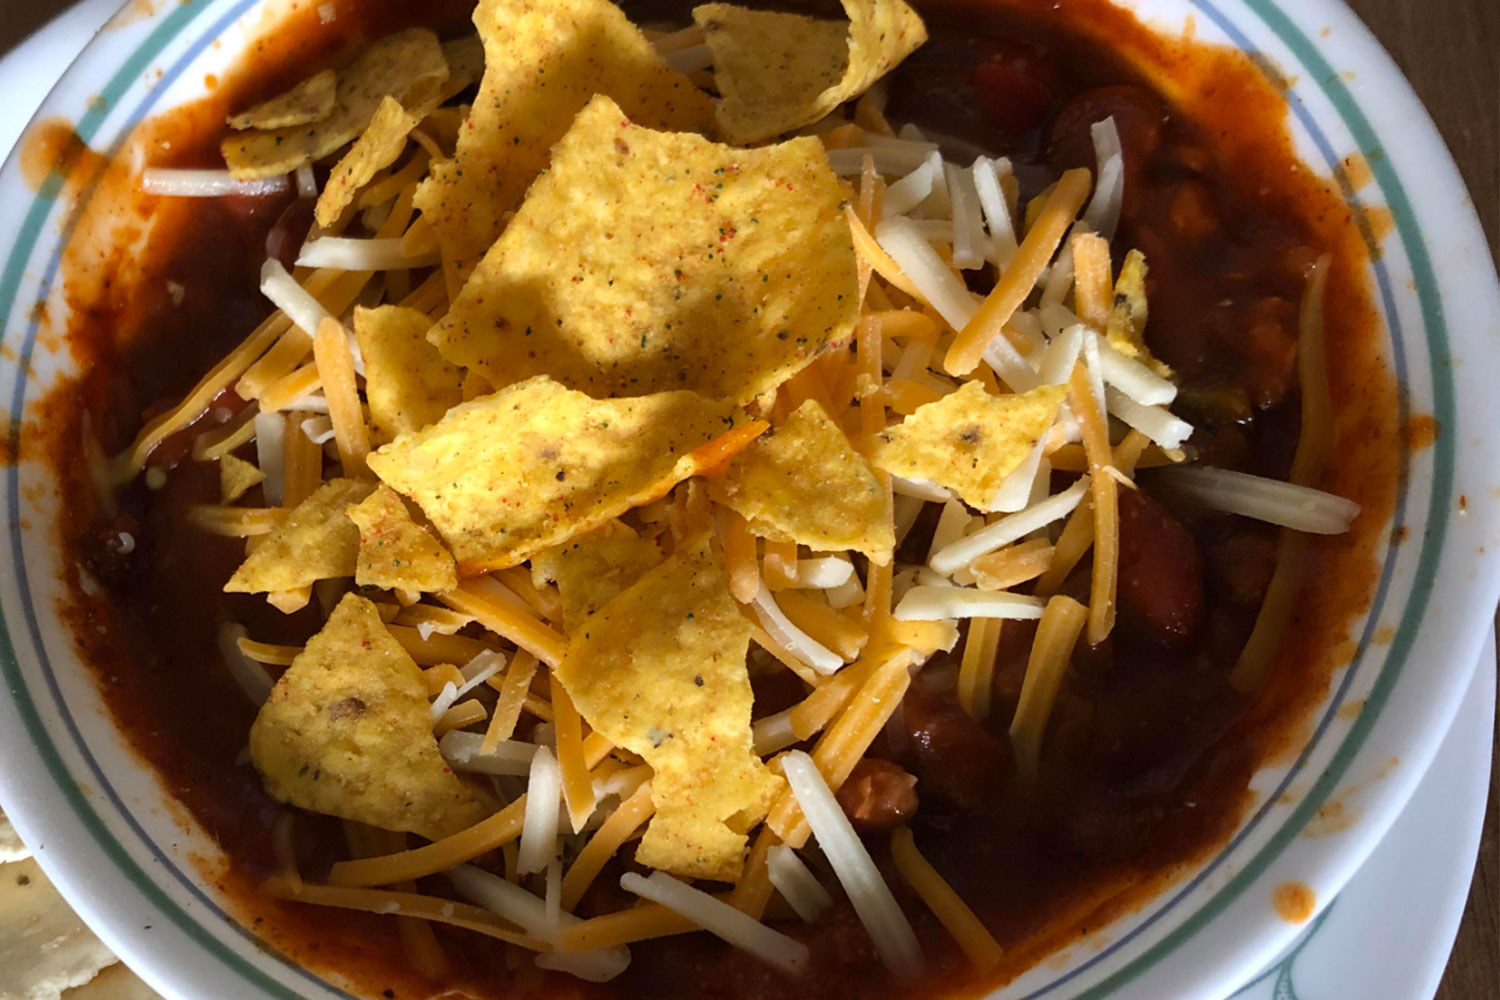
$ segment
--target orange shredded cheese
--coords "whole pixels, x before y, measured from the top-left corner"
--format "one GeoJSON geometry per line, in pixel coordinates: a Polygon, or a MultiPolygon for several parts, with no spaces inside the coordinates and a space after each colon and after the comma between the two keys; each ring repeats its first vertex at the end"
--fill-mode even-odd
{"type": "Polygon", "coordinates": [[[925,304],[925,300],[911,280],[870,234],[851,207],[846,205],[845,209],[855,250],[860,259],[884,280],[914,300],[925,304]]]}
{"type": "Polygon", "coordinates": [[[438,595],[439,600],[449,607],[469,615],[490,631],[528,651],[550,666],[560,663],[567,650],[567,642],[564,637],[529,613],[487,593],[474,581],[462,583],[454,590],[438,595]]]}
{"type": "Polygon", "coordinates": [[[300,411],[295,411],[287,415],[287,432],[284,439],[283,452],[283,509],[292,510],[309,497],[322,485],[323,457],[323,448],[311,440],[301,427],[301,423],[309,415],[300,411]]]}
{"type": "Polygon", "coordinates": [[[720,537],[725,568],[729,576],[731,593],[738,602],[746,604],[752,603],[760,590],[761,576],[756,560],[756,541],[743,517],[727,507],[719,507],[720,537]]]}
{"type": "Polygon", "coordinates": [[[482,704],[476,699],[466,699],[465,701],[454,705],[446,711],[433,727],[434,736],[440,738],[448,732],[469,727],[485,721],[487,713],[482,704]]]}
{"type": "Polygon", "coordinates": [[[589,839],[563,877],[561,903],[564,910],[572,910],[577,904],[604,866],[655,812],[650,783],[642,784],[622,802],[589,839]]]}
{"type": "Polygon", "coordinates": [[[1113,285],[1108,242],[1096,233],[1076,233],[1070,240],[1074,270],[1075,313],[1086,323],[1101,333],[1107,326],[1113,295],[1113,285]]]}
{"type": "Polygon", "coordinates": [[[525,650],[518,650],[511,660],[500,689],[490,723],[481,746],[481,753],[492,753],[501,741],[509,739],[513,734],[533,678],[537,672],[539,662],[535,655],[525,650]]]}
{"type": "Polygon", "coordinates": [[[661,904],[647,903],[582,921],[564,928],[558,934],[556,950],[560,952],[585,951],[609,948],[645,940],[694,932],[702,928],[661,904]]]}
{"type": "Polygon", "coordinates": [[[558,681],[555,674],[549,674],[551,702],[553,707],[557,758],[562,777],[562,790],[573,832],[580,833],[596,805],[588,768],[583,758],[583,721],[567,691],[558,681]]]}
{"type": "Polygon", "coordinates": [[[902,878],[913,888],[953,937],[978,971],[987,973],[999,963],[1003,950],[990,932],[958,894],[917,849],[910,827],[902,826],[892,833],[891,842],[891,857],[902,878]]]}
{"type": "Polygon", "coordinates": [[[780,663],[809,685],[817,686],[824,682],[825,678],[795,656],[766,632],[754,619],[750,617],[752,641],[767,652],[780,663]]]}
{"type": "Polygon", "coordinates": [[[347,332],[337,320],[330,317],[320,323],[313,341],[315,362],[328,404],[336,442],[345,477],[358,477],[366,470],[365,460],[370,450],[370,440],[359,397],[347,332]]]}
{"type": "Polygon", "coordinates": [[[984,590],[1004,590],[1038,577],[1053,564],[1054,546],[1044,538],[1034,538],[1014,544],[977,558],[968,566],[977,586],[984,590]]]}
{"type": "Polygon", "coordinates": [[[980,308],[954,340],[944,359],[944,369],[951,375],[966,375],[975,368],[992,339],[1002,333],[1002,329],[1031,292],[1087,197],[1091,186],[1091,175],[1087,169],[1080,168],[1066,172],[1052,190],[1013,258],[980,308]]]}
{"type": "Polygon", "coordinates": [[[773,893],[767,861],[769,850],[780,843],[779,837],[763,826],[753,844],[745,863],[744,874],[731,893],[728,902],[735,908],[757,920],[761,919],[773,893]]]}
{"type": "Polygon", "coordinates": [[[957,693],[959,705],[973,718],[982,722],[990,714],[994,671],[1002,624],[1000,619],[973,618],[970,622],[960,664],[957,693]]]}
{"type": "Polygon", "coordinates": [[[227,537],[247,537],[268,534],[280,525],[285,516],[285,510],[274,508],[233,507],[214,504],[199,504],[189,508],[187,515],[188,522],[198,528],[210,533],[227,537]]]}
{"type": "Polygon", "coordinates": [[[1109,444],[1106,417],[1101,413],[1089,385],[1084,365],[1076,365],[1070,380],[1070,404],[1080,424],[1085,451],[1090,461],[1090,490],[1093,512],[1093,560],[1088,635],[1089,644],[1097,645],[1107,637],[1114,625],[1119,546],[1118,527],[1117,480],[1107,471],[1114,457],[1109,444]]]}
{"type": "Polygon", "coordinates": [[[864,627],[830,607],[826,602],[799,590],[785,590],[778,594],[776,601],[781,610],[794,625],[822,646],[837,653],[847,662],[857,657],[868,641],[869,633],[864,627]]]}
{"type": "Polygon", "coordinates": [[[1088,610],[1064,594],[1051,597],[1043,612],[1030,653],[1017,707],[1009,732],[1019,770],[1029,780],[1036,777],[1045,729],[1076,643],[1088,616],[1088,610]]]}
{"type": "Polygon", "coordinates": [[[765,539],[762,561],[762,573],[767,587],[775,592],[797,586],[797,577],[798,547],[795,542],[765,539]]]}

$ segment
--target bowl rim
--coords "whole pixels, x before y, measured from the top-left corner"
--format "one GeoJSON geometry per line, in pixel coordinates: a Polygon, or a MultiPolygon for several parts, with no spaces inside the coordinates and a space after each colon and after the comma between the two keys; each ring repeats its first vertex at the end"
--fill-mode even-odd
{"type": "MultiPolygon", "coordinates": [[[[1458,379],[1443,367],[1449,351],[1448,324],[1424,229],[1407,196],[1401,176],[1387,157],[1369,158],[1377,184],[1395,218],[1395,230],[1418,276],[1414,295],[1421,301],[1422,321],[1416,335],[1425,335],[1434,381],[1435,418],[1454,433],[1439,434],[1434,446],[1434,474],[1415,587],[1369,703],[1341,742],[1334,759],[1291,817],[1282,821],[1274,837],[1204,905],[1198,907],[1182,925],[1104,981],[1074,995],[1079,1000],[1112,995],[1210,922],[1278,859],[1325,798],[1337,788],[1348,767],[1373,730],[1417,640],[1417,632],[1450,539],[1462,539],[1451,517],[1456,457],[1458,379]]],[[[107,906],[79,885],[89,864],[88,854],[109,862],[192,940],[265,989],[260,995],[297,996],[205,930],[201,921],[167,897],[110,832],[56,750],[20,674],[12,632],[14,618],[0,619],[0,670],[16,699],[0,709],[0,721],[9,720],[12,706],[33,746],[32,760],[41,759],[45,780],[12,765],[9,752],[0,768],[0,797],[12,801],[33,794],[40,783],[63,793],[51,819],[71,813],[78,826],[65,838],[23,809],[16,816],[18,827],[34,841],[43,835],[64,846],[38,854],[70,899],[81,899],[80,909],[102,921],[102,935],[115,950],[148,959],[148,980],[158,967],[149,957],[156,949],[147,938],[118,931],[107,906]]],[[[1363,150],[1385,147],[1360,105],[1302,25],[1319,19],[1336,25],[1361,73],[1372,73],[1393,96],[1418,108],[1420,123],[1431,134],[1418,136],[1418,145],[1440,151],[1435,168],[1440,183],[1462,184],[1446,150],[1404,79],[1363,26],[1336,0],[1311,0],[1293,16],[1280,8],[1276,0],[1226,0],[1260,18],[1316,75],[1316,86],[1327,95],[1363,150]]],[[[164,75],[168,83],[191,65],[234,22],[267,0],[191,0],[150,17],[151,32],[103,88],[101,106],[79,117],[77,129],[86,142],[103,126],[107,110],[115,107],[154,59],[200,19],[215,11],[224,11],[164,75]]],[[[1411,726],[1425,738],[1409,737],[1415,766],[1407,783],[1396,783],[1373,820],[1361,824],[1362,844],[1343,847],[1344,867],[1351,872],[1374,845],[1409,794],[1457,707],[1456,696],[1432,695],[1422,722],[1411,726]]],[[[0,274],[0,304],[13,305],[22,272],[38,243],[46,239],[44,192],[33,203],[17,243],[0,274]]],[[[1465,628],[1451,642],[1477,654],[1500,584],[1500,558],[1476,559],[1474,592],[1483,601],[1484,616],[1474,615],[1472,643],[1465,628]]],[[[1196,880],[1171,887],[1147,905],[1160,914],[1172,909],[1262,818],[1248,816],[1196,880]]],[[[1465,206],[1444,242],[1479,246],[1488,270],[1486,297],[1500,306],[1486,243],[1482,240],[1472,208],[1465,206]]],[[[1254,55],[1257,48],[1220,9],[1222,0],[1185,0],[1254,55]]],[[[45,662],[23,559],[16,566],[24,608],[24,624],[45,662]]],[[[1071,966],[1048,985],[1026,995],[1040,998],[1111,954],[1123,941],[1114,943],[1099,956],[1071,966]]],[[[1367,646],[1389,583],[1392,566],[1388,557],[1360,647],[1367,646]]],[[[16,465],[6,468],[6,507],[13,512],[21,509],[16,465]]],[[[1394,292],[1388,279],[1375,292],[1386,300],[1386,323],[1395,326],[1394,292]]],[[[1295,97],[1289,105],[1316,138],[1323,130],[1295,97]]],[[[1484,518],[1483,530],[1491,533],[1497,516],[1494,503],[1485,502],[1472,512],[1484,518]]],[[[63,77],[69,81],[96,53],[98,42],[88,46],[63,77]]],[[[1342,695],[1337,694],[1300,760],[1316,744],[1342,695]]],[[[322,989],[339,990],[323,978],[293,963],[293,968],[322,989]]],[[[1451,669],[1444,678],[1460,695],[1468,674],[1451,669]]],[[[205,893],[194,891],[210,912],[238,927],[205,893]]],[[[152,88],[137,114],[145,116],[167,85],[152,88]]],[[[20,553],[22,527],[14,516],[10,525],[13,551],[20,553]]],[[[25,396],[24,371],[10,404],[16,415],[25,396]]],[[[1404,382],[1398,329],[1392,328],[1399,379],[1404,382]]],[[[190,982],[162,971],[159,976],[183,990],[190,982]]],[[[32,327],[23,356],[23,369],[36,337],[32,327]]],[[[73,739],[84,745],[75,720],[67,719],[73,739]]],[[[1335,166],[1333,146],[1325,138],[1319,144],[1335,166]]],[[[92,778],[113,795],[96,764],[92,778]]],[[[1403,425],[1409,411],[1405,392],[1399,398],[1403,425]]],[[[1362,204],[1357,192],[1344,191],[1350,206],[1362,204]]],[[[18,416],[11,422],[13,445],[22,425],[18,416]]],[[[15,154],[3,171],[8,175],[16,172],[15,154]]],[[[1352,669],[1341,682],[1344,689],[1352,681],[1352,669]]],[[[241,928],[241,933],[261,947],[259,940],[241,928]]],[[[1402,504],[1409,477],[1402,476],[1402,504]]],[[[157,858],[170,868],[175,867],[168,858],[157,858]]],[[[1392,524],[1401,524],[1399,507],[1392,524]]],[[[115,798],[122,815],[129,811],[115,798]]],[[[0,746],[11,746],[1,735],[0,746]]]]}

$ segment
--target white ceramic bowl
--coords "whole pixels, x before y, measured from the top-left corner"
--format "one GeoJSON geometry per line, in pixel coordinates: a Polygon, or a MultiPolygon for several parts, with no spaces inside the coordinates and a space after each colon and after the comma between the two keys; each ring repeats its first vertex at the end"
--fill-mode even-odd
{"type": "MultiPolygon", "coordinates": [[[[1492,263],[1458,173],[1410,88],[1362,25],[1336,0],[1136,0],[1125,5],[1161,31],[1180,32],[1191,21],[1199,38],[1247,50],[1291,82],[1294,139],[1305,162],[1324,175],[1353,152],[1368,161],[1374,179],[1345,197],[1357,212],[1383,206],[1394,220],[1371,275],[1401,393],[1402,414],[1433,414],[1442,429],[1432,447],[1404,454],[1400,492],[1371,615],[1359,623],[1354,660],[1337,674],[1293,762],[1255,776],[1253,807],[1231,842],[1147,905],[1046,961],[1000,993],[1008,998],[1151,1000],[1224,997],[1272,958],[1299,930],[1274,914],[1274,887],[1295,881],[1312,889],[1320,906],[1330,901],[1380,839],[1420,779],[1456,709],[1500,593],[1500,401],[1491,384],[1500,361],[1500,298],[1492,263]],[[1307,837],[1307,825],[1328,802],[1337,802],[1350,825],[1307,837]]],[[[210,839],[182,826],[166,792],[128,750],[55,612],[59,555],[52,541],[58,489],[40,466],[26,462],[3,467],[5,531],[0,537],[0,671],[10,695],[0,700],[0,801],[55,882],[104,940],[164,995],[180,998],[348,997],[348,993],[274,953],[231,919],[191,858],[217,854],[210,839]]],[[[279,0],[188,0],[154,6],[131,3],[71,67],[37,117],[65,117],[96,150],[115,149],[140,119],[199,94],[206,74],[224,70],[279,0]]],[[[0,385],[14,435],[20,433],[27,406],[70,371],[70,357],[49,349],[34,303],[65,309],[55,284],[71,216],[65,204],[29,190],[15,155],[0,173],[0,233],[9,253],[0,269],[0,310],[5,316],[0,385]]]]}

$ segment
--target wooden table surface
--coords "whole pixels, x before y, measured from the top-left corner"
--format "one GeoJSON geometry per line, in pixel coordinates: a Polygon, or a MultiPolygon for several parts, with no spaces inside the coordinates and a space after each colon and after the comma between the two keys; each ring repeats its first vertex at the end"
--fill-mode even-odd
{"type": "MultiPolygon", "coordinates": [[[[1500,0],[1347,0],[1389,51],[1413,85],[1442,132],[1459,165],[1488,236],[1492,253],[1500,258],[1500,0]]],[[[1495,1000],[1500,997],[1500,837],[1496,803],[1500,798],[1500,767],[1491,772],[1491,794],[1479,861],[1462,927],[1436,1000],[1495,1000]]],[[[70,4],[65,0],[0,0],[0,53],[5,51],[70,4]]],[[[1402,1000],[1406,998],[1356,998],[1360,1000],[1402,1000]]]]}

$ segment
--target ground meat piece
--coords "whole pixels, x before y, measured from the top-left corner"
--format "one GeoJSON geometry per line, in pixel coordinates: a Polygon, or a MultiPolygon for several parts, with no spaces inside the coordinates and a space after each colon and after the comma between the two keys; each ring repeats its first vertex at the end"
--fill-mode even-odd
{"type": "Polygon", "coordinates": [[[868,758],[858,761],[837,794],[837,799],[856,830],[864,832],[891,829],[908,821],[917,810],[918,800],[915,788],[917,779],[897,765],[888,761],[868,758]]]}

